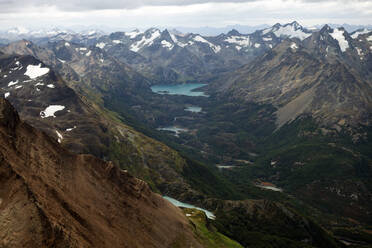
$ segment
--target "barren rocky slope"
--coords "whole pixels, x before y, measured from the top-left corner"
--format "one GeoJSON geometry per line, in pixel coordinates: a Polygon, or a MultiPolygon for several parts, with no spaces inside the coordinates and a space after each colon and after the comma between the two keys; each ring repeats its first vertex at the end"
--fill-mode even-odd
{"type": "Polygon", "coordinates": [[[126,172],[119,169],[111,163],[104,162],[90,155],[76,155],[69,152],[44,133],[33,128],[20,120],[14,108],[5,99],[0,99],[0,157],[0,247],[169,247],[173,246],[182,247],[201,247],[193,234],[192,230],[182,212],[158,195],[151,192],[146,183],[133,177],[126,172]]]}

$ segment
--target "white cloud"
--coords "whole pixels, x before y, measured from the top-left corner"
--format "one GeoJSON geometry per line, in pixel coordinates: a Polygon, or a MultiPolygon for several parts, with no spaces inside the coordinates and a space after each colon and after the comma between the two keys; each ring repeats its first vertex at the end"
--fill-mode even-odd
{"type": "Polygon", "coordinates": [[[266,23],[271,24],[296,20],[305,25],[327,23],[372,24],[372,1],[344,0],[321,1],[281,0],[271,0],[249,1],[239,0],[223,2],[227,0],[208,1],[200,0],[190,0],[172,1],[168,0],[154,1],[147,0],[137,1],[102,1],[95,0],[71,1],[67,0],[63,1],[29,0],[20,7],[21,1],[9,1],[8,6],[0,2],[0,28],[8,28],[12,26],[42,27],[57,26],[71,26],[77,24],[111,26],[119,28],[130,28],[134,27],[145,28],[152,26],[213,26],[217,27],[235,24],[254,25],[266,23]],[[47,2],[52,2],[52,5],[47,2]]]}

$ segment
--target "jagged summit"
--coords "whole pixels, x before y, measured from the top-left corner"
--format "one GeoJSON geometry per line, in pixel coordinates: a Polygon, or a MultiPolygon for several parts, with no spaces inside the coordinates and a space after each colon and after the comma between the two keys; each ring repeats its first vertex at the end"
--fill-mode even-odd
{"type": "Polygon", "coordinates": [[[300,25],[298,22],[294,21],[295,22],[285,24],[283,25],[279,23],[277,23],[270,28],[265,29],[260,31],[263,35],[272,34],[279,38],[297,38],[301,40],[302,40],[308,37],[313,33],[309,30],[300,25]]]}
{"type": "Polygon", "coordinates": [[[236,36],[234,35],[238,36],[241,35],[240,32],[235,29],[233,29],[226,34],[229,36],[236,36]]]}

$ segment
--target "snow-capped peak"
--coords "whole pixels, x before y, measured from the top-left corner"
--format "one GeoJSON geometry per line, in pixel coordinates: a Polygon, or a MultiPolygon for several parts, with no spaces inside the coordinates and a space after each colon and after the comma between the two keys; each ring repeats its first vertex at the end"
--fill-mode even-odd
{"type": "Polygon", "coordinates": [[[130,46],[130,50],[137,52],[142,48],[146,46],[150,46],[153,44],[154,40],[160,37],[161,35],[160,30],[158,29],[153,29],[150,29],[145,32],[145,35],[143,35],[142,39],[134,43],[130,46]]]}
{"type": "Polygon", "coordinates": [[[271,31],[272,32],[278,37],[298,38],[301,40],[302,40],[310,36],[312,32],[305,29],[299,24],[297,22],[293,22],[288,24],[282,25],[278,24],[273,27],[271,31]]]}
{"type": "Polygon", "coordinates": [[[227,33],[227,36],[240,36],[241,34],[235,29],[233,29],[227,33]]]}

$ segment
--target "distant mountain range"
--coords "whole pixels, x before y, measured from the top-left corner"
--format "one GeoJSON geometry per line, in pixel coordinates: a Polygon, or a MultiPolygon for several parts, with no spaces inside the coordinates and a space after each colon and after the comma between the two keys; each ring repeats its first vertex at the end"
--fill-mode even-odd
{"type": "MultiPolygon", "coordinates": [[[[11,38],[11,40],[17,38],[21,38],[42,37],[54,35],[60,33],[74,33],[87,34],[95,32],[98,33],[106,33],[106,34],[122,30],[127,31],[133,30],[135,28],[126,28],[99,26],[100,27],[93,26],[89,27],[81,26],[74,26],[66,28],[61,28],[55,27],[50,29],[44,28],[36,28],[14,27],[7,29],[1,29],[0,34],[1,38],[11,38]]],[[[257,30],[265,29],[271,26],[267,24],[255,25],[241,25],[237,24],[235,25],[230,25],[223,27],[208,27],[210,26],[200,27],[172,26],[159,27],[159,29],[164,30],[164,29],[173,30],[186,34],[189,33],[195,33],[200,34],[204,36],[214,36],[218,35],[222,33],[227,33],[234,29],[243,34],[247,34],[255,32],[257,30]]],[[[372,29],[372,25],[358,25],[348,24],[328,24],[331,28],[343,27],[350,33],[355,31],[359,29],[372,29]]],[[[307,26],[308,29],[320,29],[326,24],[317,24],[319,25],[307,26]]]]}

